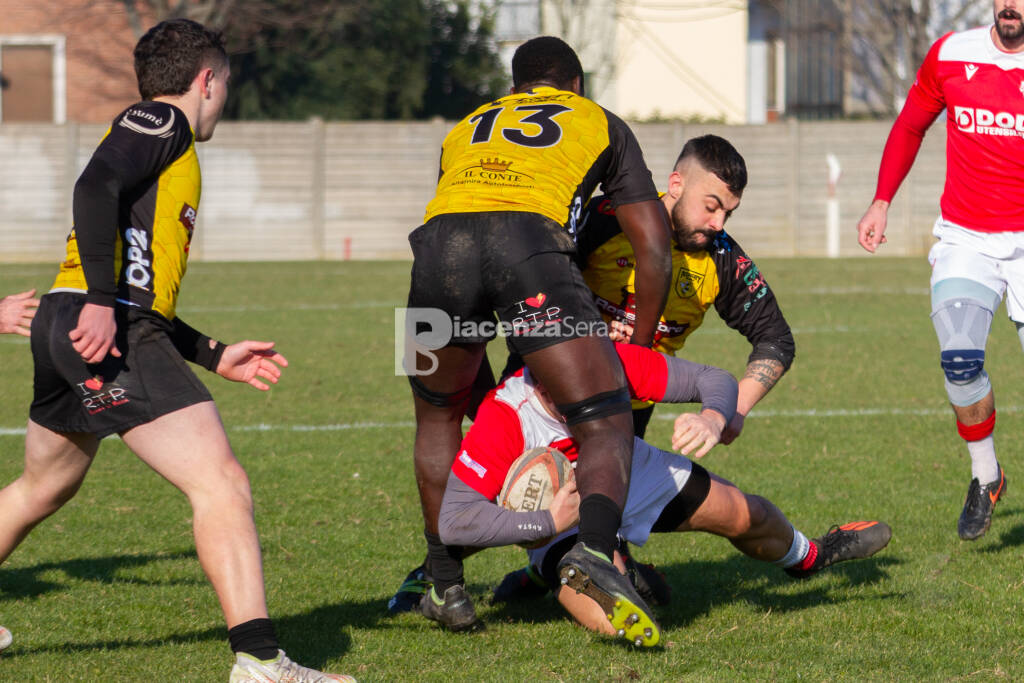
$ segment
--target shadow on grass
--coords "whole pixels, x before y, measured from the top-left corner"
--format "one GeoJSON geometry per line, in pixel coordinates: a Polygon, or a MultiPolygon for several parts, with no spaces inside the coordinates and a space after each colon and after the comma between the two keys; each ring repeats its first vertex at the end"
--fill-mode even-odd
{"type": "MultiPolygon", "coordinates": [[[[672,599],[670,605],[654,608],[660,623],[665,628],[682,628],[717,607],[733,603],[748,603],[766,611],[789,612],[811,608],[823,604],[838,604],[860,600],[879,600],[899,596],[896,592],[867,596],[845,590],[827,579],[829,575],[842,577],[848,587],[872,585],[886,580],[890,577],[887,568],[900,563],[898,559],[885,556],[836,565],[806,580],[795,580],[783,573],[781,569],[740,555],[721,561],[697,561],[658,565],[672,589],[672,599]]],[[[564,619],[566,614],[550,594],[546,598],[493,604],[484,619],[514,622],[539,623],[564,619]]],[[[471,592],[475,596],[489,593],[489,589],[473,586],[471,592]]]]}
{"type": "MultiPolygon", "coordinates": [[[[1009,548],[1024,546],[1024,524],[1017,524],[1016,526],[1004,531],[997,531],[998,535],[998,541],[980,548],[980,552],[993,553],[997,553],[1009,548]]],[[[1004,509],[1002,515],[998,512],[994,515],[993,524],[996,528],[1007,523],[1006,517],[1012,516],[1019,517],[1023,510],[1019,508],[1012,508],[1004,509]]],[[[988,534],[993,535],[993,529],[990,528],[988,534]]]]}
{"type": "Polygon", "coordinates": [[[14,568],[0,568],[0,597],[1,601],[36,597],[54,591],[67,589],[64,584],[40,578],[41,574],[55,570],[66,573],[71,579],[107,584],[128,583],[136,585],[195,585],[204,581],[189,578],[152,580],[119,575],[121,571],[143,566],[158,562],[196,559],[195,550],[178,552],[84,558],[42,563],[30,567],[14,568]]]}
{"type": "MultiPolygon", "coordinates": [[[[375,605],[368,603],[347,603],[342,605],[325,605],[304,613],[285,616],[271,615],[281,644],[290,658],[306,666],[321,669],[328,661],[342,657],[351,649],[351,638],[343,629],[360,621],[360,616],[373,611],[375,605]]],[[[175,633],[164,637],[107,639],[62,643],[58,645],[38,647],[14,647],[4,653],[4,659],[43,654],[58,654],[65,655],[80,652],[130,650],[164,647],[168,645],[186,645],[204,641],[222,641],[228,654],[227,629],[223,626],[175,633]]]]}
{"type": "MultiPolygon", "coordinates": [[[[41,579],[40,574],[58,570],[79,581],[90,581],[106,585],[127,584],[149,586],[165,586],[206,584],[205,579],[176,579],[150,580],[120,575],[123,571],[159,562],[185,560],[198,561],[194,550],[175,552],[73,559],[59,562],[47,562],[28,567],[0,570],[0,601],[34,598],[51,592],[71,590],[65,583],[41,579]]],[[[295,661],[317,668],[329,660],[341,657],[351,648],[351,640],[344,630],[353,625],[374,626],[374,616],[384,623],[387,618],[385,604],[380,599],[319,606],[306,612],[289,615],[271,614],[282,645],[295,661]]],[[[40,647],[16,647],[4,653],[4,658],[42,654],[65,654],[79,652],[162,647],[171,644],[186,644],[204,641],[224,641],[227,649],[227,626],[219,627],[179,632],[162,637],[146,638],[119,638],[72,642],[40,647]]]]}

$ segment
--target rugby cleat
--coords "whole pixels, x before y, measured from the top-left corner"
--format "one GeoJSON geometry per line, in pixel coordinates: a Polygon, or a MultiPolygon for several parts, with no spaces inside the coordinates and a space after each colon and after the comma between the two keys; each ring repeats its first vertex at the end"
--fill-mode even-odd
{"type": "Polygon", "coordinates": [[[236,661],[230,673],[229,683],[356,683],[356,679],[349,675],[325,673],[301,666],[288,658],[282,650],[278,650],[277,656],[271,660],[260,660],[251,655],[240,652],[236,654],[236,661]]]}
{"type": "Polygon", "coordinates": [[[531,565],[506,574],[499,585],[495,588],[492,598],[492,602],[511,602],[539,598],[547,594],[549,590],[547,584],[531,565]]]}
{"type": "Polygon", "coordinates": [[[672,591],[666,580],[665,575],[652,564],[646,564],[638,563],[629,553],[629,545],[625,540],[621,540],[618,549],[625,565],[627,575],[637,590],[642,599],[648,603],[658,606],[664,606],[670,603],[672,591]]]}
{"type": "Polygon", "coordinates": [[[886,523],[877,521],[859,521],[833,527],[823,536],[812,540],[812,551],[816,551],[816,555],[810,567],[804,569],[797,566],[786,568],[786,573],[796,578],[806,578],[829,566],[839,562],[855,559],[863,559],[872,556],[887,545],[891,537],[891,529],[886,523]]]}
{"type": "Polygon", "coordinates": [[[428,592],[432,585],[431,579],[426,574],[425,565],[422,564],[409,573],[397,591],[389,600],[387,606],[388,612],[393,615],[405,612],[414,611],[419,609],[424,594],[428,592]]]}
{"type": "Polygon", "coordinates": [[[958,535],[963,540],[976,540],[985,534],[990,527],[992,514],[997,501],[1002,497],[1006,488],[1006,477],[1001,467],[999,467],[998,478],[994,481],[982,486],[977,478],[972,479],[967,494],[963,509],[958,521],[958,535]]]}
{"type": "Polygon", "coordinates": [[[484,623],[478,620],[472,601],[464,586],[456,584],[446,589],[443,600],[438,597],[436,591],[433,586],[424,596],[420,605],[420,612],[427,618],[438,622],[453,632],[470,631],[479,631],[485,628],[484,623]]]}
{"type": "Polygon", "coordinates": [[[628,577],[620,572],[606,556],[589,548],[579,541],[561,560],[558,566],[562,584],[595,600],[604,611],[617,635],[638,647],[653,647],[660,642],[660,630],[650,609],[639,595],[628,577]]]}

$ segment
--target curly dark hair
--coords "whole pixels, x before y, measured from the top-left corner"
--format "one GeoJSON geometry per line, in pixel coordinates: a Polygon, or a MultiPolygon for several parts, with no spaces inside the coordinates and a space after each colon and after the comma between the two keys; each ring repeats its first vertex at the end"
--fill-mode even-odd
{"type": "Polygon", "coordinates": [[[559,38],[548,36],[540,36],[525,42],[516,49],[512,61],[513,86],[518,89],[522,86],[544,81],[549,82],[560,89],[568,90],[574,78],[580,77],[582,91],[583,71],[579,58],[571,47],[559,38]]]}
{"type": "Polygon", "coordinates": [[[211,30],[196,22],[188,19],[174,19],[161,22],[150,29],[138,42],[134,50],[134,63],[140,95],[147,100],[166,95],[181,95],[187,92],[196,76],[203,68],[220,66],[228,60],[221,32],[211,30]]]}

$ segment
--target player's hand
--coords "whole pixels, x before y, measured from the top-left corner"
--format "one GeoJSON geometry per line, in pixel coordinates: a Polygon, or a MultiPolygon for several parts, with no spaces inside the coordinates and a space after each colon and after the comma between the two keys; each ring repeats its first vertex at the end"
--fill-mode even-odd
{"type": "Polygon", "coordinates": [[[874,253],[879,245],[888,242],[884,234],[887,226],[887,210],[890,203],[882,200],[875,200],[869,207],[857,225],[859,244],[869,252],[874,253]]]}
{"type": "Polygon", "coordinates": [[[288,363],[284,356],[273,350],[274,342],[252,341],[247,340],[228,345],[224,350],[215,372],[227,379],[248,384],[265,392],[271,388],[261,379],[276,385],[283,369],[288,363]]]}
{"type": "Polygon", "coordinates": [[[35,288],[27,291],[7,296],[0,299],[0,333],[13,333],[25,336],[30,336],[30,325],[40,301],[34,297],[35,288]]]}
{"type": "Polygon", "coordinates": [[[579,514],[580,496],[577,489],[574,473],[572,470],[566,482],[555,495],[549,508],[556,526],[556,533],[560,533],[577,525],[579,521],[579,514]]]}
{"type": "Polygon", "coordinates": [[[612,342],[623,343],[630,343],[633,332],[633,327],[627,323],[617,320],[612,320],[609,326],[609,338],[612,342]]]}
{"type": "Polygon", "coordinates": [[[75,350],[86,363],[93,364],[101,362],[109,354],[115,357],[121,357],[121,353],[115,345],[116,325],[114,307],[85,303],[81,309],[76,328],[69,332],[69,337],[75,350]]]}
{"type": "Polygon", "coordinates": [[[700,414],[684,413],[678,416],[674,424],[674,431],[672,439],[672,447],[688,457],[692,451],[694,457],[698,458],[702,457],[720,442],[722,432],[725,426],[725,417],[715,411],[709,410],[703,410],[700,414]]]}
{"type": "Polygon", "coordinates": [[[722,433],[720,443],[724,445],[729,445],[739,436],[742,431],[745,419],[743,414],[737,411],[722,433]]]}

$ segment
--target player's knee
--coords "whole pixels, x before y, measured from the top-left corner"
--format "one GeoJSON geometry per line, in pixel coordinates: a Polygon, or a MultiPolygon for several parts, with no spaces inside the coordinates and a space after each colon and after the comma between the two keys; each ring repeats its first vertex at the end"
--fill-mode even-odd
{"type": "Polygon", "coordinates": [[[947,393],[953,405],[971,405],[985,396],[990,389],[988,374],[984,371],[985,348],[993,314],[993,310],[979,298],[969,297],[942,299],[934,303],[932,317],[940,347],[940,364],[944,374],[947,393]]]}

